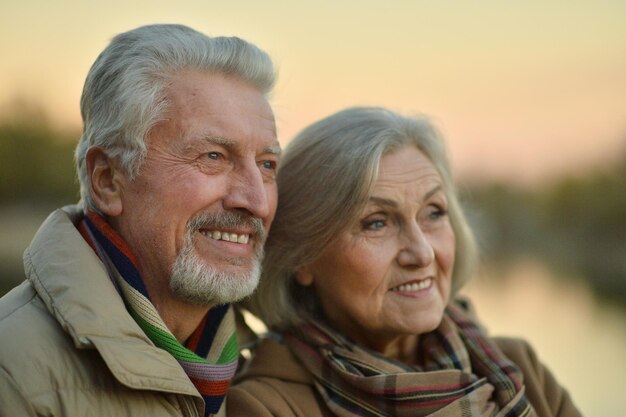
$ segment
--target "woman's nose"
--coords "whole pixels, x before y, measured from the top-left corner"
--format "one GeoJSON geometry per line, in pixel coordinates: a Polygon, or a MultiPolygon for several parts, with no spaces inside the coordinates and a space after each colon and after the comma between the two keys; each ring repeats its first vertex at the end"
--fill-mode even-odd
{"type": "Polygon", "coordinates": [[[403,267],[412,268],[421,268],[430,265],[434,260],[435,256],[433,247],[426,234],[424,234],[420,227],[415,225],[405,231],[402,245],[397,257],[398,264],[403,267]]]}

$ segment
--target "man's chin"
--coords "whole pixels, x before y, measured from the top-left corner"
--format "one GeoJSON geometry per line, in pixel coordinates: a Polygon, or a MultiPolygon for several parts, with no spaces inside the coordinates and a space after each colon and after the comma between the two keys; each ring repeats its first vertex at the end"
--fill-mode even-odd
{"type": "Polygon", "coordinates": [[[218,268],[193,262],[185,265],[176,264],[170,280],[170,288],[175,296],[191,304],[200,305],[213,305],[231,303],[241,300],[252,294],[257,287],[260,275],[260,268],[256,262],[251,268],[231,265],[226,268],[218,268]]]}

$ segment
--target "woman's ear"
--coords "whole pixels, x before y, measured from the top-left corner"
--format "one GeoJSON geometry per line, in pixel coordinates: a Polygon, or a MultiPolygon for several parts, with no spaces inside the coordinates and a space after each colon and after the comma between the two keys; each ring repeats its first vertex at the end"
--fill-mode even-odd
{"type": "Polygon", "coordinates": [[[310,286],[312,285],[314,281],[314,277],[312,272],[311,271],[309,265],[301,267],[296,271],[296,281],[302,286],[310,286]]]}
{"type": "Polygon", "coordinates": [[[109,156],[102,148],[96,147],[92,147],[87,151],[85,163],[86,163],[90,189],[92,198],[96,207],[104,214],[108,216],[119,216],[122,212],[122,185],[124,176],[114,159],[109,156]]]}

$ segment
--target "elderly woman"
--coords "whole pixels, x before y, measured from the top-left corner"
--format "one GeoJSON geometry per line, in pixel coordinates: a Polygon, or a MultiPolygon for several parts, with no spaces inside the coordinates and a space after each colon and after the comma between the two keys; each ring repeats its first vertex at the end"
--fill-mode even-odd
{"type": "Polygon", "coordinates": [[[228,415],[243,416],[580,416],[565,391],[539,362],[530,347],[520,340],[490,339],[476,321],[467,304],[453,297],[471,275],[476,259],[475,243],[456,196],[442,141],[426,119],[407,118],[380,108],[353,108],[339,112],[308,127],[288,145],[278,177],[279,208],[267,242],[263,279],[249,307],[273,332],[259,343],[252,361],[229,394],[228,415]]]}

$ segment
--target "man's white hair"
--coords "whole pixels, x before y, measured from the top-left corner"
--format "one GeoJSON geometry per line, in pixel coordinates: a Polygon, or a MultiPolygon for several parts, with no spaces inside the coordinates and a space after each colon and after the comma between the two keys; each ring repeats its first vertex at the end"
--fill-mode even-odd
{"type": "Polygon", "coordinates": [[[92,66],[86,79],[81,100],[81,113],[83,121],[83,132],[75,152],[75,159],[81,194],[85,209],[98,210],[92,199],[85,159],[88,149],[95,146],[103,148],[110,157],[117,158],[131,180],[139,171],[147,150],[145,139],[150,131],[162,118],[167,109],[166,90],[173,76],[186,70],[219,73],[237,78],[253,85],[265,95],[269,94],[275,82],[274,67],[268,54],[251,44],[237,37],[209,37],[188,27],[180,25],[160,24],[145,26],[117,35],[98,57],[92,66]]]}

